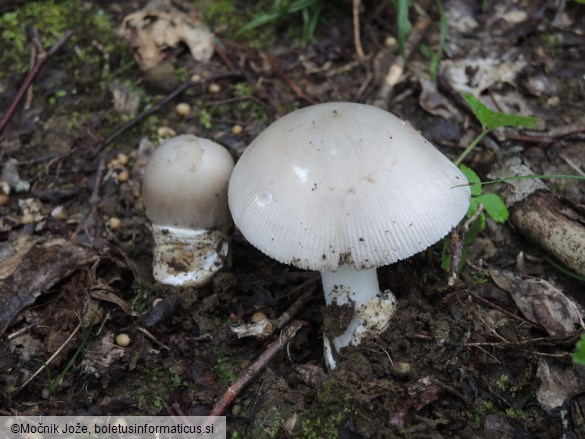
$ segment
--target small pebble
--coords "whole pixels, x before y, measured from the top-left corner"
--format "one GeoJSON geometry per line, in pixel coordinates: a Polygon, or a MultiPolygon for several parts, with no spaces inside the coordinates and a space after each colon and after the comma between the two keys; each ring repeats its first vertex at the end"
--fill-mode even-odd
{"type": "Polygon", "coordinates": [[[70,217],[69,216],[65,208],[61,205],[54,208],[51,212],[51,217],[52,217],[59,220],[66,220],[70,217]]]}
{"type": "Polygon", "coordinates": [[[122,222],[119,218],[115,217],[111,217],[108,221],[107,223],[108,227],[112,230],[116,230],[120,228],[122,224],[122,222]]]}
{"type": "Polygon", "coordinates": [[[162,127],[157,128],[157,135],[162,138],[168,138],[173,137],[177,135],[176,131],[169,127],[165,126],[160,126],[162,127]]]}
{"type": "Polygon", "coordinates": [[[232,132],[234,135],[238,135],[242,133],[243,131],[243,127],[241,125],[237,124],[232,127],[232,132]]]}
{"type": "Polygon", "coordinates": [[[397,40],[396,38],[392,36],[389,36],[385,39],[384,44],[385,46],[391,48],[391,47],[395,47],[397,44],[397,40]]]}
{"type": "Polygon", "coordinates": [[[108,169],[114,169],[120,166],[120,164],[118,160],[116,159],[112,159],[108,164],[108,169]]]}
{"type": "Polygon", "coordinates": [[[0,181],[0,193],[4,195],[9,195],[10,193],[10,184],[5,181],[0,181]]]}
{"type": "Polygon", "coordinates": [[[127,155],[123,153],[119,153],[117,156],[117,160],[120,165],[125,166],[128,162],[128,157],[127,155]]]}
{"type": "Polygon", "coordinates": [[[210,93],[218,93],[220,90],[221,92],[221,87],[219,84],[213,83],[211,84],[210,84],[208,89],[210,93]]]}
{"type": "Polygon", "coordinates": [[[24,224],[30,224],[34,223],[34,217],[32,213],[26,213],[22,216],[21,221],[21,223],[24,224]]]}
{"type": "Polygon", "coordinates": [[[410,363],[406,362],[393,362],[395,363],[391,366],[390,371],[393,375],[400,377],[407,377],[411,372],[412,368],[410,363]]]}
{"type": "Polygon", "coordinates": [[[124,333],[120,333],[122,334],[117,335],[115,341],[117,345],[121,347],[128,347],[131,341],[130,337],[126,334],[124,333]]]}
{"type": "Polygon", "coordinates": [[[121,171],[117,176],[117,178],[118,182],[123,183],[128,181],[129,179],[129,175],[128,171],[124,170],[125,171],[121,171]]]}
{"type": "Polygon", "coordinates": [[[267,317],[265,313],[261,311],[256,311],[251,317],[251,322],[253,323],[257,323],[263,320],[267,319],[267,317]]]}
{"type": "Polygon", "coordinates": [[[180,116],[184,117],[191,113],[192,108],[190,107],[192,106],[187,103],[178,103],[176,107],[176,113],[180,116]]]}

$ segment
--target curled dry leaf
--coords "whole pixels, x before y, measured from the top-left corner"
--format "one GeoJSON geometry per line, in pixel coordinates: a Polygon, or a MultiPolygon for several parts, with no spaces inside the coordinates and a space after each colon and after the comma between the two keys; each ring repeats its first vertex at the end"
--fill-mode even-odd
{"type": "Polygon", "coordinates": [[[537,399],[544,410],[549,412],[563,405],[564,402],[579,393],[585,391],[585,383],[577,376],[575,372],[568,367],[562,367],[552,360],[541,358],[538,363],[537,376],[540,380],[540,385],[536,392],[537,399]]]}
{"type": "Polygon", "coordinates": [[[467,58],[459,60],[444,60],[441,64],[441,73],[455,90],[462,92],[470,92],[477,96],[493,85],[499,83],[512,83],[520,72],[527,66],[526,60],[513,51],[509,51],[502,56],[467,58]]]}
{"type": "Polygon", "coordinates": [[[0,261],[0,272],[7,277],[0,279],[0,336],[10,323],[22,309],[34,303],[37,297],[49,290],[53,286],[79,269],[89,264],[96,256],[92,250],[61,239],[51,239],[36,242],[30,246],[21,243],[19,247],[11,257],[0,261]]]}
{"type": "Polygon", "coordinates": [[[563,336],[575,331],[577,325],[583,328],[583,318],[585,314],[583,307],[572,299],[568,297],[560,290],[550,283],[544,280],[531,278],[525,279],[509,271],[492,269],[490,274],[496,285],[509,293],[519,309],[527,319],[542,326],[550,336],[563,336]]]}
{"type": "Polygon", "coordinates": [[[169,1],[155,0],[147,4],[144,8],[125,17],[122,24],[121,32],[130,42],[136,60],[142,69],[146,70],[162,63],[166,59],[165,49],[176,48],[182,43],[188,46],[191,53],[195,60],[205,62],[211,58],[214,48],[213,43],[214,35],[205,25],[189,15],[175,8],[169,1]]]}

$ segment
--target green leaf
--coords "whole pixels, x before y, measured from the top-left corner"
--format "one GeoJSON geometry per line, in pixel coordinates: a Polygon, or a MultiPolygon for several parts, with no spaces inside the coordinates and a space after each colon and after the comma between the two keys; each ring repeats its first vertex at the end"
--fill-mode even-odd
{"type": "Polygon", "coordinates": [[[494,221],[502,223],[506,221],[509,216],[509,212],[504,202],[498,195],[494,194],[483,194],[474,198],[475,201],[483,205],[486,212],[494,221]]]}
{"type": "Polygon", "coordinates": [[[524,127],[535,127],[537,123],[537,118],[514,114],[508,114],[491,110],[479,99],[470,93],[463,93],[464,98],[478,120],[481,124],[484,130],[492,130],[496,128],[511,126],[524,127]]]}
{"type": "Polygon", "coordinates": [[[478,209],[479,205],[479,204],[476,200],[476,198],[472,197],[470,200],[470,204],[467,211],[466,216],[468,219],[472,217],[478,209]]]}
{"type": "Polygon", "coordinates": [[[486,217],[482,212],[478,217],[471,225],[468,230],[463,239],[464,246],[471,245],[475,240],[480,231],[484,230],[486,226],[486,217]]]}
{"type": "Polygon", "coordinates": [[[573,356],[573,362],[577,364],[584,365],[585,367],[585,334],[582,334],[580,339],[577,343],[576,347],[577,349],[573,356]]]}
{"type": "Polygon", "coordinates": [[[397,12],[397,37],[401,54],[404,58],[405,54],[405,43],[406,37],[412,29],[412,25],[408,17],[410,2],[409,0],[399,0],[396,2],[397,12]]]}
{"type": "Polygon", "coordinates": [[[476,196],[480,195],[482,191],[481,180],[477,174],[470,168],[464,165],[460,165],[459,167],[462,172],[465,176],[470,184],[471,194],[472,196],[476,196]]]}

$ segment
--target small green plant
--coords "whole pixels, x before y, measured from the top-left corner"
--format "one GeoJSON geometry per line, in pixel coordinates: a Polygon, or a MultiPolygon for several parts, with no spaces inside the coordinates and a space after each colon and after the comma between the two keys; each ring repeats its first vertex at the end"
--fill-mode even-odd
{"type": "Polygon", "coordinates": [[[230,383],[236,380],[236,374],[226,362],[226,360],[220,356],[217,358],[217,362],[213,369],[215,375],[218,380],[223,382],[230,383]]]}
{"type": "Polygon", "coordinates": [[[67,363],[59,375],[53,379],[50,370],[44,361],[44,369],[47,375],[48,381],[49,383],[47,387],[49,394],[53,393],[56,390],[60,387],[66,374],[67,374],[72,367],[75,361],[83,349],[88,340],[91,333],[92,326],[90,326],[85,332],[81,343],[67,363]]]}
{"type": "Polygon", "coordinates": [[[212,117],[210,113],[206,110],[201,110],[199,113],[198,118],[199,122],[203,127],[207,129],[211,129],[212,125],[212,117]]]}
{"type": "Polygon", "coordinates": [[[302,41],[305,46],[314,39],[315,31],[321,17],[321,13],[323,8],[323,0],[274,0],[271,8],[267,11],[259,14],[239,30],[237,34],[248,32],[256,28],[270,23],[281,22],[294,14],[301,13],[303,21],[302,41]]]}
{"type": "Polygon", "coordinates": [[[349,407],[344,407],[341,411],[336,414],[332,414],[327,417],[322,417],[306,418],[301,421],[301,433],[300,437],[304,439],[334,439],[339,437],[339,427],[350,412],[349,407]]]}
{"type": "MultiPolygon", "coordinates": [[[[463,240],[463,249],[460,262],[457,271],[462,267],[466,259],[465,247],[474,242],[479,232],[486,227],[486,214],[495,221],[502,223],[508,219],[509,213],[504,201],[498,195],[490,193],[483,193],[483,183],[477,174],[470,168],[461,163],[483,138],[495,129],[509,126],[524,127],[534,127],[537,122],[536,118],[514,114],[508,114],[491,110],[476,97],[469,93],[464,93],[463,97],[482,126],[482,130],[464,151],[455,161],[466,177],[470,185],[471,195],[470,206],[466,215],[467,220],[476,217],[470,226],[463,240]],[[483,211],[479,211],[480,205],[483,206],[483,211]]],[[[450,241],[448,237],[444,242],[441,265],[444,270],[448,270],[451,265],[450,241]]]]}
{"type": "MultiPolygon", "coordinates": [[[[458,272],[466,262],[467,254],[465,247],[473,243],[480,231],[484,230],[486,226],[486,214],[496,222],[503,223],[509,218],[509,212],[503,200],[498,195],[491,193],[483,193],[483,188],[480,177],[470,168],[464,165],[459,165],[460,168],[470,184],[471,194],[470,205],[466,215],[467,220],[476,217],[469,227],[463,239],[463,249],[459,265],[457,268],[458,272]],[[483,210],[479,212],[480,206],[483,206],[483,210]]],[[[447,271],[451,265],[450,241],[448,238],[444,241],[441,264],[441,268],[447,271]]]]}
{"type": "Polygon", "coordinates": [[[573,362],[576,364],[580,365],[585,366],[585,334],[582,334],[579,340],[576,345],[576,350],[574,354],[573,355],[573,362]]]}
{"type": "Polygon", "coordinates": [[[483,138],[497,128],[510,127],[524,127],[531,128],[535,127],[537,123],[537,118],[515,114],[509,114],[492,110],[487,107],[481,100],[470,93],[463,93],[463,97],[478,120],[482,126],[482,130],[458,158],[456,159],[455,164],[459,165],[483,138]]]}
{"type": "Polygon", "coordinates": [[[444,9],[441,0],[435,0],[439,14],[439,47],[435,50],[433,50],[423,43],[420,47],[421,52],[430,59],[430,67],[429,67],[431,79],[436,82],[438,72],[439,64],[443,54],[448,32],[448,25],[444,9]]]}
{"type": "MultiPolygon", "coordinates": [[[[419,48],[422,54],[430,59],[430,75],[432,80],[436,81],[440,61],[443,54],[448,32],[448,24],[442,1],[443,0],[434,0],[439,14],[439,43],[438,48],[434,50],[425,44],[421,44],[419,48]]],[[[410,0],[395,0],[396,14],[396,32],[399,49],[402,56],[405,60],[407,56],[405,48],[406,39],[413,27],[409,17],[409,12],[411,5],[410,0]]],[[[416,3],[412,5],[417,12],[424,16],[428,15],[426,11],[416,3]]]]}
{"type": "Polygon", "coordinates": [[[405,44],[406,38],[412,29],[412,23],[410,22],[409,15],[410,0],[397,0],[396,3],[397,27],[397,38],[401,55],[405,58],[405,44]]]}

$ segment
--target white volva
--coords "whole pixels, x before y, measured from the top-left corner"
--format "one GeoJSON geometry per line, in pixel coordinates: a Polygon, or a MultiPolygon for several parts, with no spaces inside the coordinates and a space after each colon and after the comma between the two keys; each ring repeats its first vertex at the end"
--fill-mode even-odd
{"type": "MultiPolygon", "coordinates": [[[[375,269],[420,252],[443,237],[462,219],[468,209],[470,193],[466,178],[455,165],[420,135],[391,113],[368,105],[341,102],[316,105],[295,111],[274,122],[251,143],[236,165],[229,186],[229,205],[235,223],[249,242],[268,255],[284,263],[321,272],[327,305],[353,305],[356,315],[344,334],[331,340],[325,333],[326,353],[330,352],[331,341],[336,352],[350,344],[357,345],[368,333],[382,331],[395,309],[395,299],[390,291],[380,292],[375,269]]],[[[327,356],[330,367],[336,366],[332,353],[327,356]]]]}

